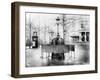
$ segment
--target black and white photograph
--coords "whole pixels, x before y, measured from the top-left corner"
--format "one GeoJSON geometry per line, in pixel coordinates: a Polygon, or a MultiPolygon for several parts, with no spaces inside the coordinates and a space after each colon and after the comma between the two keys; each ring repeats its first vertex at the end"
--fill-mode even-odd
{"type": "Polygon", "coordinates": [[[30,12],[26,12],[25,15],[25,67],[34,67],[51,66],[62,66],[75,65],[85,65],[90,64],[90,15],[84,14],[60,14],[54,13],[56,14],[50,13],[44,13],[30,12]]]}
{"type": "Polygon", "coordinates": [[[63,75],[76,74],[93,73],[97,73],[97,7],[93,6],[88,6],[68,5],[48,4],[36,3],[32,3],[16,2],[12,4],[12,54],[12,76],[17,77],[31,77],[46,76],[63,75]]]}

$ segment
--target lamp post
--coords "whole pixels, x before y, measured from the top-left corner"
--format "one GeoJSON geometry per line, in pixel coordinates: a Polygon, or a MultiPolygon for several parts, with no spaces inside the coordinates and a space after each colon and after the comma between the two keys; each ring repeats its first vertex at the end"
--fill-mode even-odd
{"type": "Polygon", "coordinates": [[[49,32],[50,36],[49,37],[50,41],[52,41],[52,39],[54,32],[52,31],[49,32]]]}
{"type": "Polygon", "coordinates": [[[56,18],[57,30],[57,35],[59,35],[59,28],[60,18],[58,17],[56,18]]]}

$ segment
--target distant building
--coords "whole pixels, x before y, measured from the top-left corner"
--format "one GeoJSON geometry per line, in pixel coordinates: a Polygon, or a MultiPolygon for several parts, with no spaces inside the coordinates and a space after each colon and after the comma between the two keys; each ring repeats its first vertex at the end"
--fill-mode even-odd
{"type": "Polygon", "coordinates": [[[82,24],[81,23],[81,28],[79,28],[76,32],[72,32],[72,35],[69,36],[72,38],[72,42],[89,42],[89,36],[90,32],[89,31],[89,27],[87,27],[82,24]]]}

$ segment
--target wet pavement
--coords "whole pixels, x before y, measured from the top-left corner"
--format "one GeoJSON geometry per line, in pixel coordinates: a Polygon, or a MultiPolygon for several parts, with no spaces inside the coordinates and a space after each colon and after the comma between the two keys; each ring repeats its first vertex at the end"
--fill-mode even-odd
{"type": "MultiPolygon", "coordinates": [[[[49,53],[45,51],[42,50],[44,50],[43,47],[43,46],[38,47],[40,48],[36,48],[32,49],[26,48],[25,57],[26,67],[33,67],[48,66],[52,66],[67,65],[80,65],[89,64],[89,43],[76,43],[72,45],[75,45],[75,51],[68,51],[67,53],[67,50],[65,54],[64,52],[65,59],[63,60],[53,59],[53,61],[51,55],[53,54],[49,52],[49,53]]],[[[52,46],[51,48],[53,48],[52,46]]]]}

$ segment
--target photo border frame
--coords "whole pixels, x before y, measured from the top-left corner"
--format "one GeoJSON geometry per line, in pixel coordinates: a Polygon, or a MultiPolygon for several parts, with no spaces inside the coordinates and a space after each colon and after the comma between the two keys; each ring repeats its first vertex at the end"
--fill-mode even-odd
{"type": "Polygon", "coordinates": [[[11,5],[11,76],[16,78],[35,77],[48,76],[52,76],[65,75],[80,74],[92,73],[96,73],[98,72],[98,68],[97,70],[98,64],[97,66],[98,60],[97,62],[98,58],[97,56],[98,46],[97,48],[98,40],[97,42],[98,38],[97,36],[98,36],[97,32],[98,34],[97,30],[98,30],[97,26],[98,22],[97,19],[97,15],[98,11],[96,6],[85,6],[75,5],[71,5],[55,4],[39,3],[23,2],[13,2],[11,5]],[[67,72],[63,72],[51,73],[35,74],[26,74],[20,75],[19,72],[20,71],[19,62],[20,61],[19,58],[20,57],[19,54],[20,54],[19,51],[19,47],[20,43],[19,45],[20,40],[19,37],[20,33],[19,26],[20,23],[19,18],[20,14],[19,13],[19,7],[22,6],[35,6],[44,7],[48,7],[63,8],[69,8],[78,9],[82,9],[95,10],[95,70],[87,71],[83,71],[67,72]]]}

